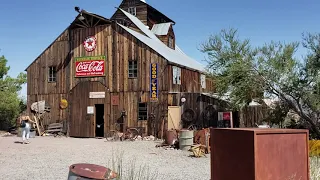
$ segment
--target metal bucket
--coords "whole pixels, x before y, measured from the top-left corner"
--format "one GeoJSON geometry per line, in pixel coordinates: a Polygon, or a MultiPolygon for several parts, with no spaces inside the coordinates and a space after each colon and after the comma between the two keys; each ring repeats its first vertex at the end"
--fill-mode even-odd
{"type": "Polygon", "coordinates": [[[176,139],[177,139],[177,135],[175,130],[170,130],[166,131],[166,134],[165,143],[169,145],[173,145],[176,139]]]}
{"type": "Polygon", "coordinates": [[[69,169],[68,180],[93,180],[91,179],[100,180],[111,180],[116,179],[118,175],[116,173],[105,167],[93,164],[74,164],[69,167],[69,169]]]}
{"type": "Polygon", "coordinates": [[[191,147],[193,145],[194,131],[190,130],[180,130],[179,137],[179,149],[186,151],[188,151],[191,147]]]}

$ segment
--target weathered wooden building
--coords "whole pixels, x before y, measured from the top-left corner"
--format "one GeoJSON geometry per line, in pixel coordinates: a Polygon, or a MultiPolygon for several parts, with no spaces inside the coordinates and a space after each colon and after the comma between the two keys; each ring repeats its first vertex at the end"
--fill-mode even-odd
{"type": "Polygon", "coordinates": [[[28,110],[32,103],[43,100],[51,107],[51,111],[45,120],[44,124],[59,122],[66,120],[68,123],[69,135],[73,137],[92,137],[103,136],[110,130],[115,129],[115,124],[121,118],[122,112],[126,113],[124,127],[144,127],[145,133],[157,135],[163,121],[168,125],[168,106],[180,106],[181,98],[185,98],[189,108],[193,107],[200,112],[199,97],[206,96],[201,93],[213,91],[213,82],[205,77],[203,65],[187,56],[176,44],[174,29],[175,22],[157,10],[146,3],[138,0],[124,0],[110,19],[82,10],[70,25],[26,69],[28,77],[27,86],[28,110]],[[59,105],[62,99],[67,99],[68,107],[62,110],[59,105]]]}

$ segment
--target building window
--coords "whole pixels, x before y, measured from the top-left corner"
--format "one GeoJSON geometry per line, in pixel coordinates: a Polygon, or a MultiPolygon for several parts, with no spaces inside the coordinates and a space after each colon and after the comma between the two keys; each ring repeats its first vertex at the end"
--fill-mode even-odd
{"type": "Polygon", "coordinates": [[[138,120],[148,120],[148,114],[147,107],[147,103],[139,103],[138,108],[138,120]]]}
{"type": "Polygon", "coordinates": [[[181,85],[181,68],[174,66],[172,67],[173,71],[173,84],[177,84],[181,85]]]}
{"type": "Polygon", "coordinates": [[[200,78],[201,86],[203,89],[206,89],[206,76],[202,74],[201,74],[200,78]]]}
{"type": "Polygon", "coordinates": [[[174,42],[172,41],[174,41],[172,37],[170,36],[169,35],[168,46],[173,49],[174,48],[173,45],[174,47],[174,42]]]}
{"type": "Polygon", "coordinates": [[[128,10],[129,13],[135,16],[136,16],[136,7],[129,7],[128,10]]]}
{"type": "Polygon", "coordinates": [[[56,82],[56,67],[52,66],[50,66],[48,70],[48,82],[56,82]]]}
{"type": "Polygon", "coordinates": [[[128,66],[128,72],[129,78],[137,78],[138,74],[137,61],[129,61],[128,66]]]}

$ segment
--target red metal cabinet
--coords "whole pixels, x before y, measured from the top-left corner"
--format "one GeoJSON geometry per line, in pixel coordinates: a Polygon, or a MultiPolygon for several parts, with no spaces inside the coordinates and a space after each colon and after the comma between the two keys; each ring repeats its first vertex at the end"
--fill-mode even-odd
{"type": "Polygon", "coordinates": [[[216,128],[211,130],[210,140],[211,142],[211,180],[285,180],[290,179],[309,180],[309,159],[308,138],[309,134],[308,130],[304,130],[259,128],[220,128],[222,129],[216,128]]]}

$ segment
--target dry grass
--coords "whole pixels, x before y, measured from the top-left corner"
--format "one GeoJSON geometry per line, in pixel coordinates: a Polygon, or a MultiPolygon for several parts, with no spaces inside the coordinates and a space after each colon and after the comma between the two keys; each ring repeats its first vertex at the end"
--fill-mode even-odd
{"type": "Polygon", "coordinates": [[[310,176],[311,180],[320,180],[320,157],[313,156],[315,157],[310,157],[310,176]]]}
{"type": "Polygon", "coordinates": [[[146,165],[142,166],[139,166],[139,168],[136,167],[136,160],[134,159],[131,160],[131,164],[126,168],[124,168],[123,161],[124,161],[123,158],[124,152],[123,150],[120,154],[119,152],[115,154],[113,150],[112,153],[112,157],[111,164],[109,164],[109,167],[113,167],[112,168],[118,175],[118,176],[117,180],[156,180],[157,178],[157,172],[154,171],[154,172],[150,170],[150,167],[146,165]]]}

